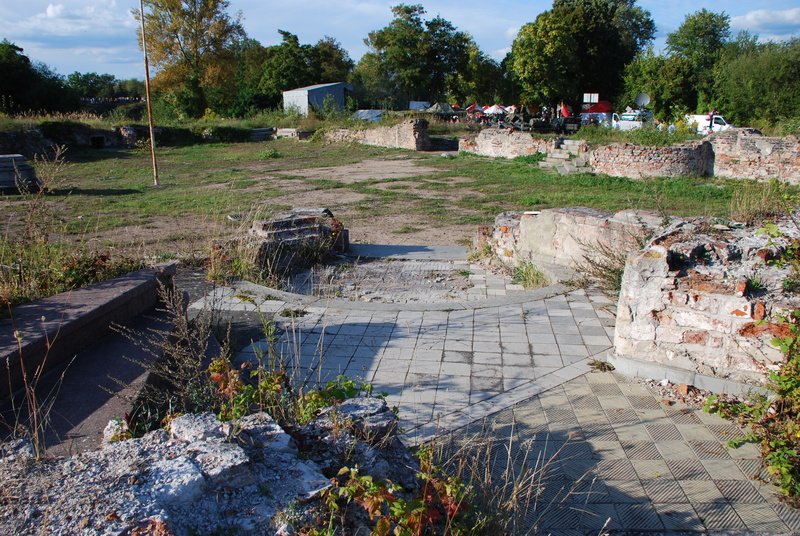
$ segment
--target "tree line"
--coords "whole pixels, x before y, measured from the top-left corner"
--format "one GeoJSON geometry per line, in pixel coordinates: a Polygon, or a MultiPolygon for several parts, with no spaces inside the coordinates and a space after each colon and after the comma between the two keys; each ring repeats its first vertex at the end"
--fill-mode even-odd
{"type": "MultiPolygon", "coordinates": [[[[266,47],[245,34],[241,13],[230,14],[227,0],[144,0],[144,15],[150,58],[156,73],[153,82],[156,105],[176,117],[199,117],[209,113],[229,117],[250,115],[260,110],[278,107],[284,90],[320,83],[345,81],[354,85],[353,102],[361,108],[405,109],[411,100],[465,104],[520,103],[535,108],[564,101],[579,106],[583,93],[599,93],[601,99],[612,101],[618,110],[635,105],[636,95],[646,92],[651,98],[650,107],[658,118],[671,121],[689,113],[705,113],[715,108],[735,123],[768,126],[777,124],[796,125],[800,116],[800,92],[796,91],[800,72],[800,39],[765,43],[745,32],[732,37],[729,16],[704,9],[688,15],[679,28],[667,36],[665,51],[657,53],[652,47],[656,27],[649,12],[630,0],[554,0],[551,8],[521,27],[506,58],[498,62],[479,49],[473,38],[441,16],[428,17],[422,5],[400,4],[392,8],[393,18],[387,26],[370,32],[364,41],[369,50],[355,63],[337,40],[330,36],[306,45],[292,32],[280,29],[281,43],[266,47]]],[[[101,98],[140,91],[132,81],[116,81],[112,75],[74,73],[63,79],[43,65],[31,63],[14,44],[4,41],[0,45],[0,66],[5,74],[0,89],[16,109],[67,108],[77,99],[101,98]],[[37,79],[40,90],[21,92],[19,79],[37,79]]]]}

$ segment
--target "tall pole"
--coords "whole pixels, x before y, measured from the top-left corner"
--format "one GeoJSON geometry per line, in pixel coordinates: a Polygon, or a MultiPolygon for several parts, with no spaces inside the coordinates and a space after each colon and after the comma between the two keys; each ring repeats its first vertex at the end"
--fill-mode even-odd
{"type": "Polygon", "coordinates": [[[150,84],[149,65],[146,41],[145,28],[144,9],[143,0],[140,0],[141,30],[142,46],[144,58],[145,78],[145,84],[146,102],[149,128],[151,156],[153,172],[153,180],[154,186],[159,187],[158,168],[155,152],[155,143],[154,128],[151,99],[150,84]]]}

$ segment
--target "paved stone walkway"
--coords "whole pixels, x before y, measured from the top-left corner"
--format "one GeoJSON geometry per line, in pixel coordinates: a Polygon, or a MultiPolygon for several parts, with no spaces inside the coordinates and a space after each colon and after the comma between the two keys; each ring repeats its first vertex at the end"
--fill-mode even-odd
{"type": "MultiPolygon", "coordinates": [[[[602,295],[555,286],[533,291],[503,288],[503,294],[435,303],[367,303],[293,295],[246,283],[233,288],[218,288],[190,307],[212,306],[226,311],[257,311],[279,322],[283,335],[271,344],[264,340],[253,342],[237,355],[238,360],[251,360],[273,351],[282,356],[296,381],[320,384],[341,374],[371,382],[376,393],[386,393],[389,404],[398,406],[405,441],[413,445],[450,432],[465,436],[479,426],[491,428],[493,435],[507,435],[514,422],[514,459],[527,451],[530,459],[552,459],[542,481],[540,500],[529,508],[519,532],[598,533],[609,518],[608,530],[657,531],[747,530],[773,534],[800,529],[800,513],[776,503],[773,488],[749,480],[758,469],[758,453],[752,445],[731,451],[724,445],[739,429],[722,419],[678,406],[666,407],[647,388],[609,373],[591,373],[590,361],[603,356],[612,346],[615,305],[602,295]]],[[[436,248],[410,248],[408,252],[384,250],[398,260],[463,262],[453,250],[446,250],[438,259],[436,248]]],[[[480,281],[487,278],[472,265],[470,279],[480,281]]]]}

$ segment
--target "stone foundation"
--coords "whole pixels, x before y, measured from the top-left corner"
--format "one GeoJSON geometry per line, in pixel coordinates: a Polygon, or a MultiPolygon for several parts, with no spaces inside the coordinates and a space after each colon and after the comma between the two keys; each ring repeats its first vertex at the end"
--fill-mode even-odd
{"type": "Polygon", "coordinates": [[[533,138],[529,133],[499,129],[484,129],[476,136],[471,138],[459,139],[459,152],[467,152],[484,156],[512,158],[540,153],[546,153],[555,148],[555,139],[545,139],[533,138]]]}
{"type": "MultiPolygon", "coordinates": [[[[794,135],[782,138],[765,137],[750,129],[732,129],[710,136],[703,140],[663,147],[635,145],[626,143],[595,147],[584,144],[579,151],[587,153],[584,158],[590,163],[591,171],[617,177],[638,178],[646,177],[715,176],[728,178],[757,179],[775,178],[789,184],[800,184],[800,143],[794,135]]],[[[527,133],[490,128],[482,130],[477,136],[459,140],[459,150],[485,156],[511,158],[538,153],[554,153],[556,138],[538,140],[527,133]]]]}
{"type": "Polygon", "coordinates": [[[498,216],[489,242],[492,246],[495,256],[510,267],[529,260],[546,272],[552,281],[572,278],[577,264],[583,263],[586,257],[596,257],[602,254],[603,247],[615,250],[639,249],[643,237],[653,233],[660,223],[660,219],[652,214],[633,211],[622,211],[614,214],[586,208],[566,208],[527,212],[508,212],[498,216]]]}
{"type": "MultiPolygon", "coordinates": [[[[789,272],[765,261],[775,257],[782,246],[766,236],[756,234],[754,229],[734,229],[700,220],[676,223],[667,231],[653,240],[640,252],[629,255],[624,272],[618,307],[614,345],[615,354],[624,359],[653,363],[676,370],[734,382],[763,386],[770,371],[777,370],[784,361],[783,353],[769,343],[773,337],[786,335],[784,326],[771,320],[781,313],[800,307],[800,297],[783,295],[781,283],[789,272]]],[[[797,235],[797,230],[786,224],[783,231],[797,235]]]]}
{"type": "Polygon", "coordinates": [[[747,129],[732,129],[714,135],[710,138],[714,148],[714,174],[719,177],[736,178],[751,178],[760,179],[775,178],[790,184],[800,184],[800,144],[795,136],[790,136],[781,138],[760,136],[747,129]]]}
{"type": "Polygon", "coordinates": [[[589,162],[593,172],[606,174],[612,176],[629,178],[695,176],[712,175],[714,158],[711,144],[706,141],[700,141],[665,147],[655,147],[630,144],[615,144],[593,148],[589,154],[589,162]]]}
{"type": "Polygon", "coordinates": [[[347,129],[338,129],[325,133],[325,139],[327,143],[341,142],[358,143],[375,146],[406,149],[418,151],[424,151],[432,148],[428,132],[428,122],[420,119],[411,119],[390,127],[377,127],[359,130],[347,129]]]}

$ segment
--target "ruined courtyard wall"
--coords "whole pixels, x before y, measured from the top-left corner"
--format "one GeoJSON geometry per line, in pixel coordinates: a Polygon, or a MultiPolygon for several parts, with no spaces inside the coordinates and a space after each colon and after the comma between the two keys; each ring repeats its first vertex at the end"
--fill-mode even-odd
{"type": "Polygon", "coordinates": [[[538,153],[545,153],[554,148],[554,139],[534,139],[529,133],[499,129],[483,129],[477,136],[459,139],[459,151],[485,156],[508,158],[531,155],[538,153]]]}
{"type": "Polygon", "coordinates": [[[428,121],[417,119],[412,119],[393,126],[381,126],[365,129],[338,129],[325,133],[325,140],[330,143],[335,142],[361,143],[368,145],[392,148],[397,148],[421,151],[430,149],[431,144],[428,132],[428,121]]]}
{"type": "Polygon", "coordinates": [[[507,212],[497,217],[490,241],[495,257],[510,266],[515,266],[522,262],[529,261],[545,271],[555,280],[571,276],[576,265],[585,262],[586,257],[594,258],[603,257],[603,249],[614,251],[639,248],[643,236],[659,225],[659,218],[652,214],[628,210],[615,213],[604,212],[587,208],[560,208],[529,212],[507,212]]]}
{"type": "MultiPolygon", "coordinates": [[[[645,146],[626,143],[620,143],[603,146],[588,146],[585,142],[579,151],[587,153],[584,158],[589,162],[592,172],[618,177],[637,178],[647,177],[714,176],[729,178],[754,179],[776,178],[790,184],[800,184],[800,143],[796,137],[765,137],[749,129],[730,129],[702,140],[667,146],[645,146]]],[[[500,129],[484,129],[477,136],[459,139],[459,150],[484,156],[509,158],[553,151],[557,139],[537,139],[527,133],[500,129]]]]}
{"type": "Polygon", "coordinates": [[[800,184],[800,143],[795,136],[779,137],[754,136],[749,129],[732,129],[711,136],[714,153],[714,175],[718,177],[760,179],[776,178],[780,181],[795,185],[800,184]]]}
{"type": "Polygon", "coordinates": [[[618,357],[642,364],[640,373],[652,377],[659,373],[664,377],[674,373],[663,372],[655,373],[652,364],[678,373],[677,383],[698,383],[692,379],[698,374],[712,379],[717,387],[705,385],[712,390],[725,390],[726,381],[763,386],[770,371],[777,370],[785,358],[778,348],[770,344],[773,337],[780,336],[785,327],[770,319],[797,306],[790,298],[774,292],[750,288],[749,280],[755,273],[768,289],[779,288],[784,275],[779,268],[764,261],[770,258],[768,237],[756,236],[751,229],[705,232],[702,225],[687,224],[683,231],[679,229],[656,238],[645,249],[629,255],[625,267],[618,304],[612,363],[618,357]]]}
{"type": "Polygon", "coordinates": [[[594,147],[589,152],[589,162],[593,172],[606,174],[611,176],[632,178],[651,177],[667,177],[708,175],[713,173],[713,157],[711,144],[704,141],[663,147],[634,145],[628,143],[594,147]]]}

